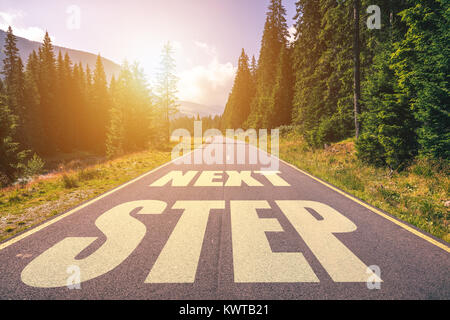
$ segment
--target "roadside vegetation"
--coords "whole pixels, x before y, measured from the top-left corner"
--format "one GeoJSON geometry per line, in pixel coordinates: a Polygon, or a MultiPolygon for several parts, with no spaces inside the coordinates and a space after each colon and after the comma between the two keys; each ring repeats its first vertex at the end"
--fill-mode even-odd
{"type": "Polygon", "coordinates": [[[59,214],[139,176],[171,160],[171,148],[167,147],[162,150],[145,151],[128,155],[112,160],[101,160],[96,165],[88,161],[73,160],[60,165],[56,170],[44,175],[37,176],[26,182],[17,184],[0,190],[0,242],[33,226],[39,224],[52,217],[59,214]]]}
{"type": "Polygon", "coordinates": [[[449,241],[449,163],[450,158],[449,67],[449,1],[433,0],[384,1],[363,1],[296,0],[295,35],[288,40],[289,32],[286,11],[281,0],[270,0],[258,60],[251,58],[242,50],[233,87],[222,118],[221,129],[235,128],[272,129],[280,127],[284,137],[281,144],[281,157],[302,169],[436,236],[449,241]],[[378,6],[380,28],[371,28],[368,23],[374,16],[366,15],[368,8],[378,6]],[[361,4],[360,28],[355,28],[355,3],[361,4]],[[360,40],[355,44],[356,34],[360,40]]]}
{"type": "Polygon", "coordinates": [[[170,43],[165,45],[162,56],[161,69],[156,82],[156,87],[150,87],[138,62],[131,65],[125,61],[119,74],[113,75],[108,79],[103,66],[103,60],[99,54],[95,64],[74,63],[67,53],[57,52],[47,32],[39,49],[31,53],[26,61],[22,61],[16,38],[10,26],[5,37],[4,46],[0,50],[5,55],[0,70],[0,188],[28,181],[31,175],[39,174],[44,165],[59,161],[63,158],[81,159],[87,156],[112,159],[129,154],[151,149],[168,143],[170,132],[170,119],[177,111],[176,94],[175,62],[172,57],[173,51],[170,43]]]}
{"type": "Polygon", "coordinates": [[[450,214],[450,167],[447,162],[422,159],[416,159],[409,167],[399,172],[383,167],[376,167],[365,164],[357,158],[354,139],[350,139],[337,143],[325,146],[325,148],[315,149],[309,147],[300,134],[293,132],[285,133],[280,140],[280,158],[317,177],[324,180],[374,206],[383,210],[445,241],[450,242],[450,228],[449,224],[450,214]]]}
{"type": "Polygon", "coordinates": [[[13,30],[9,26],[3,50],[5,56],[1,70],[0,89],[0,242],[24,230],[134,178],[170,160],[172,145],[169,141],[170,118],[177,110],[175,67],[172,48],[169,43],[165,45],[156,87],[151,89],[138,63],[131,65],[125,61],[119,74],[108,79],[103,66],[102,57],[98,56],[95,66],[73,63],[69,55],[56,52],[48,32],[38,51],[33,51],[26,61],[22,61],[13,30]]]}

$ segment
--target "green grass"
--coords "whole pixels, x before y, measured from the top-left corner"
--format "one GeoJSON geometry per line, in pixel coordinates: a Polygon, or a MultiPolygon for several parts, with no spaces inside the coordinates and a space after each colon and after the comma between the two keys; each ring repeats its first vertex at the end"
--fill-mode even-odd
{"type": "Polygon", "coordinates": [[[406,170],[400,173],[381,168],[376,168],[363,164],[357,159],[354,146],[354,141],[350,139],[330,146],[325,149],[311,150],[299,135],[295,133],[289,133],[288,135],[280,139],[280,158],[315,176],[328,182],[376,207],[377,207],[450,243],[450,228],[449,223],[450,209],[444,205],[450,198],[450,181],[449,174],[450,168],[444,163],[438,163],[425,160],[418,160],[406,170]]]}
{"type": "Polygon", "coordinates": [[[16,186],[0,190],[0,241],[7,239],[31,227],[80,204],[137,177],[142,174],[171,160],[171,146],[155,151],[147,151],[128,155],[109,161],[87,167],[68,165],[63,165],[55,172],[39,178],[24,186],[16,186]]]}

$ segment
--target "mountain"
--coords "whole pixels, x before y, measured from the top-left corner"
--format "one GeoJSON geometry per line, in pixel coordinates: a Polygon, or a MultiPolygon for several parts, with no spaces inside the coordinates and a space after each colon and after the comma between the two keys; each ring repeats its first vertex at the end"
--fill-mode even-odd
{"type": "MultiPolygon", "coordinates": [[[[94,71],[97,55],[90,53],[72,49],[56,46],[54,46],[56,56],[60,50],[64,57],[66,52],[68,53],[73,63],[77,63],[81,62],[84,66],[89,65],[90,69],[94,71]]],[[[27,60],[30,53],[35,49],[37,53],[38,48],[41,46],[41,43],[28,40],[24,38],[17,37],[17,46],[20,51],[21,58],[25,65],[27,60]]],[[[107,78],[110,79],[114,75],[118,75],[120,70],[120,66],[112,61],[104,58],[102,60],[107,78]]],[[[3,52],[5,37],[6,39],[6,32],[0,29],[0,68],[2,68],[3,60],[5,56],[3,52]]]]}
{"type": "Polygon", "coordinates": [[[224,106],[210,106],[191,102],[185,101],[179,101],[179,111],[174,117],[176,118],[186,116],[193,117],[197,117],[198,113],[202,117],[207,117],[211,115],[213,117],[217,115],[221,116],[224,111],[224,106]]]}

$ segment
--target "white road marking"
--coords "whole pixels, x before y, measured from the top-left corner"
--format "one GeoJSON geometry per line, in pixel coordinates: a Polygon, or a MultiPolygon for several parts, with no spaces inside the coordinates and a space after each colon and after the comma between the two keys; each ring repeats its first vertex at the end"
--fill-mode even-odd
{"type": "Polygon", "coordinates": [[[81,260],[75,258],[98,238],[90,237],[66,238],[55,245],[40,255],[26,266],[21,275],[22,281],[29,286],[43,288],[53,288],[66,286],[68,277],[66,269],[70,266],[76,266],[80,268],[81,281],[87,281],[100,276],[112,270],[122,263],[137,247],[146,234],[146,226],[129,214],[135,209],[142,208],[138,214],[161,214],[165,209],[167,204],[161,201],[143,200],[121,204],[106,212],[97,219],[96,226],[106,235],[106,241],[101,247],[89,256],[81,260]]]}
{"type": "Polygon", "coordinates": [[[279,223],[276,219],[259,219],[256,209],[270,209],[270,204],[266,201],[231,201],[232,246],[233,250],[234,278],[235,282],[240,283],[272,283],[313,282],[319,282],[319,280],[304,257],[302,253],[273,253],[271,249],[267,238],[265,232],[282,232],[284,231],[279,223]]]}
{"type": "Polygon", "coordinates": [[[204,237],[209,216],[212,209],[225,209],[225,201],[177,201],[172,209],[185,209],[180,219],[147,278],[144,283],[194,283],[198,264],[203,244],[204,237]]]}

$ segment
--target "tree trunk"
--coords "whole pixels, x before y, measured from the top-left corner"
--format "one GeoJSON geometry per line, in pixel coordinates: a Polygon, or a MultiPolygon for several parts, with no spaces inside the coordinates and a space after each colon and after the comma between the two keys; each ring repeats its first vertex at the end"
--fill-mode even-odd
{"type": "Polygon", "coordinates": [[[360,72],[360,32],[359,28],[360,16],[360,0],[354,0],[354,108],[355,124],[356,138],[359,138],[361,126],[359,117],[361,113],[360,99],[361,95],[360,72]]]}

